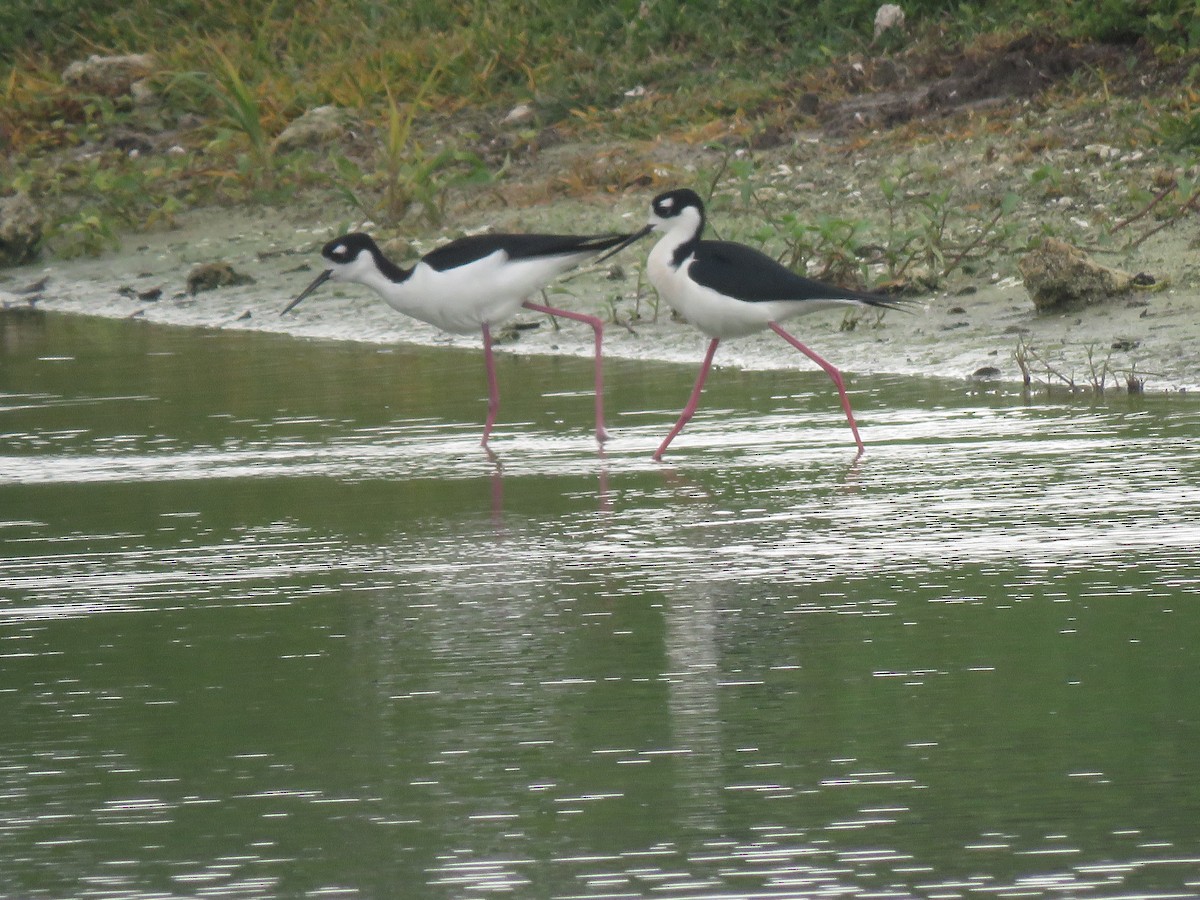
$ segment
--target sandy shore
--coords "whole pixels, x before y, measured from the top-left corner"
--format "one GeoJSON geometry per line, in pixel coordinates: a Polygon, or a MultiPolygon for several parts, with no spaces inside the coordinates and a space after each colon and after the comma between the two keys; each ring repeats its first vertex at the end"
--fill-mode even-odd
{"type": "MultiPolygon", "coordinates": [[[[129,237],[120,251],[92,259],[52,261],[7,271],[0,285],[0,304],[25,307],[33,296],[39,309],[187,326],[265,331],[319,339],[479,347],[476,338],[450,336],[392,311],[366,288],[328,285],[286,318],[278,313],[320,270],[319,245],[339,226],[331,222],[296,223],[278,215],[209,210],[186,215],[174,231],[129,237]],[[187,294],[186,277],[195,265],[222,260],[255,283],[187,294]],[[156,301],[138,298],[154,288],[162,291],[156,301]],[[44,278],[45,286],[31,294],[24,291],[44,278]]],[[[1019,278],[994,276],[981,285],[962,285],[914,299],[912,314],[868,315],[846,331],[841,313],[826,310],[793,322],[793,332],[848,373],[933,376],[954,379],[988,377],[1018,384],[1023,378],[1018,356],[1021,344],[1033,351],[1028,361],[1036,386],[1066,389],[1068,380],[1087,390],[1102,372],[1108,389],[1124,391],[1130,373],[1143,380],[1146,393],[1194,391],[1200,387],[1200,295],[1169,287],[1062,314],[1037,314],[1019,278]]],[[[613,325],[606,332],[607,353],[612,357],[696,364],[705,339],[684,324],[671,320],[665,305],[654,322],[654,290],[638,278],[649,242],[618,257],[619,273],[606,267],[574,273],[549,295],[551,303],[628,320],[639,315],[629,326],[613,325]]],[[[504,343],[504,352],[587,355],[591,345],[590,329],[567,321],[558,330],[532,312],[520,320],[543,324],[504,343]]],[[[722,364],[750,368],[790,368],[810,365],[771,334],[726,342],[717,360],[722,364]]],[[[630,228],[641,222],[640,203],[631,199],[620,212],[630,228]]],[[[1169,241],[1146,251],[1149,256],[1172,253],[1169,241]]]]}

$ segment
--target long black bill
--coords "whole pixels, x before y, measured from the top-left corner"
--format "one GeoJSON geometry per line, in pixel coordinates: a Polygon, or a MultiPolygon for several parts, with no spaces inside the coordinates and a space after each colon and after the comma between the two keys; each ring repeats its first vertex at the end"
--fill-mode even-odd
{"type": "Polygon", "coordinates": [[[280,316],[285,315],[295,307],[331,277],[332,273],[332,269],[326,269],[318,276],[293,300],[281,311],[280,316]]]}
{"type": "Polygon", "coordinates": [[[649,224],[641,229],[629,235],[619,243],[595,260],[596,264],[603,262],[650,233],[655,226],[649,224]]]}

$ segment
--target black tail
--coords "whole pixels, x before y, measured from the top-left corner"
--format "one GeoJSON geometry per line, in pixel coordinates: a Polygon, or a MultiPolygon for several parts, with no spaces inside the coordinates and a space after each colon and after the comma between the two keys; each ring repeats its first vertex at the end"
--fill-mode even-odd
{"type": "Polygon", "coordinates": [[[910,313],[914,312],[912,306],[918,298],[870,292],[864,292],[852,291],[843,289],[843,294],[848,298],[872,307],[910,313]]]}
{"type": "Polygon", "coordinates": [[[530,257],[565,255],[586,252],[599,253],[606,250],[617,251],[629,241],[630,235],[622,233],[606,233],[591,235],[524,234],[510,236],[494,235],[486,236],[495,241],[507,238],[504,248],[510,259],[516,259],[530,257]]]}

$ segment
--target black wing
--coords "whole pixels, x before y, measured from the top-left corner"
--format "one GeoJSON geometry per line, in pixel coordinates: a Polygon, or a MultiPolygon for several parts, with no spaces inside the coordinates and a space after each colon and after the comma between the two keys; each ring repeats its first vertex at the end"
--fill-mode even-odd
{"type": "Polygon", "coordinates": [[[624,234],[579,235],[526,234],[481,234],[461,238],[439,247],[424,256],[423,261],[435,270],[444,271],[465,265],[488,256],[500,249],[511,259],[521,259],[559,256],[585,252],[599,253],[619,244],[631,236],[624,234]]]}
{"type": "Polygon", "coordinates": [[[846,300],[892,309],[902,308],[895,298],[840,288],[798,275],[767,255],[746,245],[727,241],[701,241],[695,249],[695,260],[687,272],[693,280],[722,294],[749,302],[762,302],[778,300],[814,301],[825,300],[846,300]]]}

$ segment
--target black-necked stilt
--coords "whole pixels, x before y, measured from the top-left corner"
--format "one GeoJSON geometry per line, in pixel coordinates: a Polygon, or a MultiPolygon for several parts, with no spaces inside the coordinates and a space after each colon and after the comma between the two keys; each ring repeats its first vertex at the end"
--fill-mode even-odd
{"type": "Polygon", "coordinates": [[[387,259],[369,235],[352,232],[327,242],[321,251],[328,267],[280,313],[285,315],[327,280],[355,282],[374,289],[392,308],[451,333],[466,334],[482,331],[489,395],[488,412],[481,443],[486,447],[500,405],[492,346],[491,328],[513,317],[521,307],[559,317],[568,318],[589,324],[595,333],[595,411],[597,440],[606,440],[603,409],[602,323],[598,317],[533,303],[526,298],[569,269],[601,252],[631,244],[631,235],[613,234],[584,236],[539,234],[482,234],[461,238],[436,248],[405,270],[387,259]]]}
{"type": "Polygon", "coordinates": [[[711,339],[692,394],[679,419],[653,456],[657,461],[693,415],[720,339],[744,336],[768,327],[820,366],[834,382],[860,454],[864,449],[839,370],[782,328],[778,323],[799,315],[835,305],[856,304],[892,309],[903,308],[892,298],[841,289],[800,276],[763,253],[739,243],[701,239],[706,221],[703,200],[691,189],[678,189],[661,194],[652,200],[649,224],[626,239],[627,244],[649,231],[662,231],[663,236],[648,255],[647,272],[649,279],[670,306],[711,339]]]}

